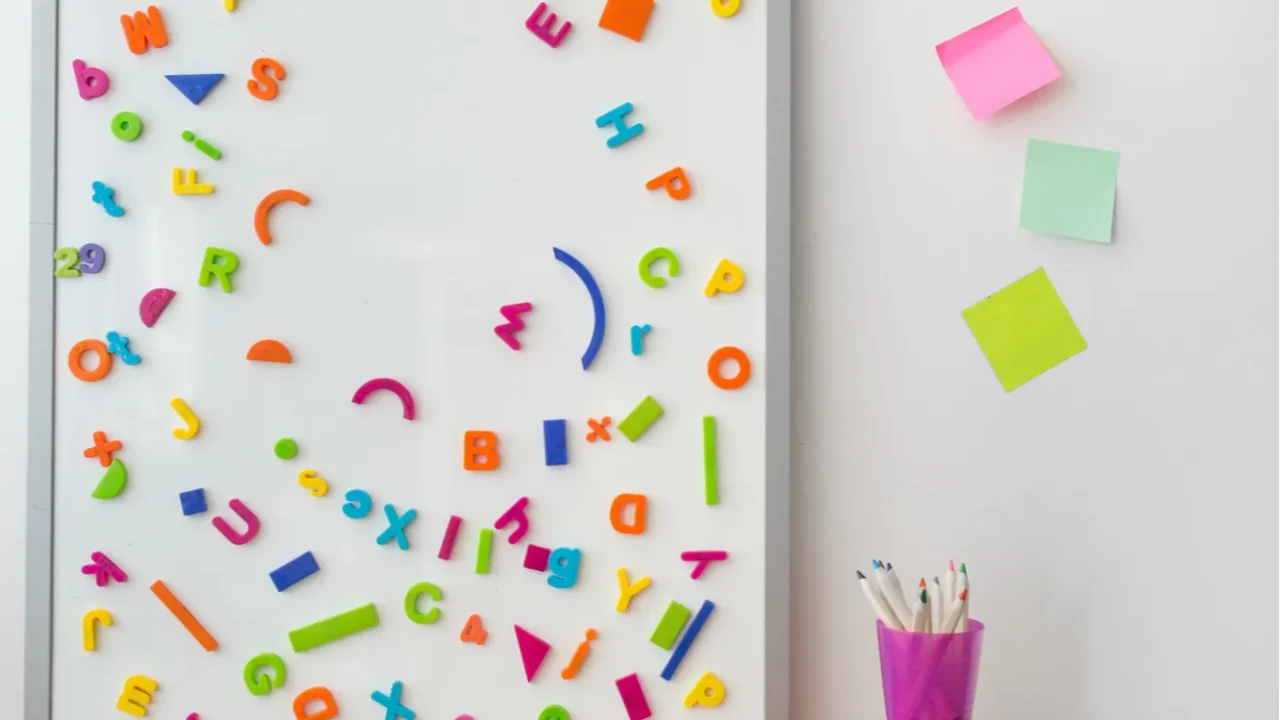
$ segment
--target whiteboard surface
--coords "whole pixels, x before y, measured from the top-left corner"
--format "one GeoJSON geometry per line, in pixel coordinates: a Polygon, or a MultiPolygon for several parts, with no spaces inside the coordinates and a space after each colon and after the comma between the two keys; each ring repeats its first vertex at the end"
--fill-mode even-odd
{"type": "Polygon", "coordinates": [[[120,35],[117,6],[63,0],[59,33],[58,246],[98,243],[109,253],[104,272],[57,282],[53,717],[111,714],[124,677],[140,672],[160,682],[151,714],[202,718],[288,716],[295,694],[317,684],[331,688],[343,715],[383,712],[368,696],[404,680],[406,704],[424,717],[531,718],[552,702],[583,718],[622,715],[614,679],[638,672],[651,706],[671,715],[702,672],[714,671],[729,687],[722,715],[765,718],[766,302],[766,1],[749,2],[732,20],[717,19],[703,3],[661,3],[640,45],[594,27],[599,2],[564,0],[552,8],[576,25],[556,51],[523,28],[529,8],[508,3],[398,4],[395,9],[245,1],[230,15],[215,2],[162,7],[170,45],[134,57],[120,35]],[[647,641],[669,600],[695,608],[708,598],[716,610],[671,684],[657,677],[668,655],[647,641]],[[143,362],[90,385],[71,378],[64,361],[73,343],[114,330],[128,336],[143,362]],[[380,627],[303,654],[290,652],[287,631],[371,601],[379,608],[380,627]],[[88,497],[102,469],[79,455],[96,429],[123,441],[130,484],[114,501],[88,497]],[[531,532],[518,547],[495,537],[490,575],[473,573],[476,533],[522,496],[530,497],[531,532]],[[520,564],[529,543],[582,548],[581,573],[573,590],[557,590],[520,564]],[[647,394],[666,412],[638,442],[586,443],[586,419],[611,415],[615,425],[647,394]],[[591,306],[582,282],[553,256],[553,246],[573,254],[595,274],[607,307],[607,335],[589,372],[579,363],[591,332],[591,306]],[[752,359],[752,380],[728,393],[707,381],[706,358],[723,344],[741,347],[752,359]],[[222,645],[207,655],[146,588],[162,578],[222,645]],[[265,698],[249,695],[240,676],[245,661],[265,651],[284,657],[288,684],[265,698]],[[465,472],[461,466],[463,432],[474,428],[498,432],[502,461],[494,473],[465,472]],[[639,537],[616,534],[607,521],[610,501],[622,491],[648,494],[648,530],[639,537]],[[233,547],[209,523],[238,497],[260,517],[263,529],[251,543],[233,547]],[[721,505],[703,505],[701,416],[717,416],[721,505]],[[416,397],[418,418],[408,423],[388,393],[355,406],[349,399],[361,382],[382,376],[401,379],[416,397]],[[636,277],[639,256],[659,244],[677,251],[682,272],[660,291],[636,277]],[[274,242],[265,247],[254,237],[252,211],[264,194],[282,187],[309,194],[310,206],[280,205],[269,216],[274,242]],[[405,591],[422,580],[443,588],[440,621],[413,625],[400,609],[405,591]],[[233,294],[195,284],[207,245],[237,253],[233,294]],[[244,89],[251,62],[267,55],[288,70],[275,102],[259,102],[244,89]],[[593,119],[626,101],[645,134],[613,151],[593,119]],[[417,509],[408,552],[377,544],[384,504],[417,509]],[[533,685],[524,682],[512,624],[550,641],[554,648],[533,685]],[[267,572],[310,549],[321,572],[282,594],[273,589],[267,572]],[[108,70],[112,89],[100,100],[81,101],[70,73],[74,57],[108,70]],[[518,353],[493,336],[500,305],[532,301],[518,353]],[[190,104],[162,76],[206,71],[228,74],[198,107],[190,104]],[[644,190],[645,181],[677,165],[687,169],[695,190],[683,204],[644,190]],[[568,419],[570,465],[543,465],[542,420],[568,419]],[[747,282],[737,294],[703,297],[703,285],[721,257],[744,267],[747,282]],[[99,588],[78,570],[93,551],[104,551],[129,574],[128,583],[99,588]],[[614,612],[617,567],[654,579],[625,615],[614,612]],[[80,650],[80,616],[100,606],[116,616],[93,654],[80,650]],[[140,325],[138,299],[154,286],[178,291],[153,329],[140,325]],[[245,350],[263,337],[282,340],[294,356],[290,366],[247,362],[245,350]],[[169,191],[171,168],[195,168],[215,194],[179,197],[169,191]],[[197,438],[178,442],[169,398],[182,397],[202,421],[197,438]],[[694,582],[680,552],[724,548],[731,556],[694,582]],[[601,633],[576,680],[557,678],[588,626],[601,633]],[[141,139],[126,145],[109,134],[109,119],[123,109],[142,116],[141,139]],[[376,509],[363,521],[344,517],[342,494],[355,487],[372,493],[376,509]],[[88,199],[95,179],[111,185],[127,214],[114,220],[88,199]],[[460,643],[458,634],[471,613],[480,614],[491,637],[484,647],[460,643]],[[435,557],[450,514],[465,518],[451,562],[435,557]],[[313,499],[294,479],[312,467],[331,483],[328,496],[313,499]],[[211,509],[184,518],[177,493],[203,487],[211,509]],[[189,129],[225,153],[215,164],[179,139],[189,129]],[[641,357],[630,354],[628,328],[652,324],[641,357]],[[271,447],[282,436],[298,440],[298,459],[279,461],[271,447]]]}
{"type": "Polygon", "coordinates": [[[1272,3],[1185,6],[1134,0],[1025,1],[1018,6],[1065,74],[1038,96],[982,122],[972,121],[934,54],[934,45],[1011,8],[1007,1],[800,3],[796,12],[795,438],[794,656],[806,660],[792,687],[796,718],[883,718],[874,626],[851,571],[884,557],[911,577],[942,571],[949,556],[967,562],[973,581],[973,616],[987,624],[974,718],[1020,720],[1264,718],[1276,716],[1277,298],[1277,5],[1272,3]],[[1038,267],[1043,266],[1090,347],[1012,393],[1004,393],[960,316],[961,310],[1038,267]],[[1039,236],[1018,229],[1018,203],[1027,139],[1035,137],[1121,152],[1113,244],[1105,245],[1039,236]]]}

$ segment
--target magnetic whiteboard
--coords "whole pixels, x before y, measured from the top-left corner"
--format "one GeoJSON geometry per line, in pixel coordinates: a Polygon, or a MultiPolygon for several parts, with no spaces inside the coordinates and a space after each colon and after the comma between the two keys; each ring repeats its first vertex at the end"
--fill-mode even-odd
{"type": "MultiPolygon", "coordinates": [[[[143,674],[159,683],[145,710],[155,717],[290,717],[295,696],[314,685],[330,689],[342,717],[385,712],[370,696],[404,682],[402,701],[422,718],[536,718],[544,707],[561,704],[573,718],[628,717],[614,681],[635,672],[655,717],[672,717],[703,672],[715,672],[727,689],[718,717],[784,718],[787,680],[789,2],[748,0],[728,19],[701,2],[657,4],[638,43],[598,27],[600,0],[559,0],[548,8],[574,27],[554,50],[525,26],[537,3],[397,3],[380,7],[244,0],[230,13],[217,1],[160,6],[168,45],[133,54],[119,20],[146,7],[66,0],[35,6],[37,32],[57,33],[56,74],[36,63],[36,117],[56,106],[56,168],[49,139],[37,129],[32,212],[49,209],[52,232],[33,232],[33,256],[92,243],[106,251],[100,272],[31,282],[53,313],[51,363],[33,362],[33,397],[52,382],[52,463],[32,462],[30,622],[51,627],[51,646],[28,645],[29,692],[27,717],[73,718],[113,713],[127,678],[143,674]],[[707,599],[716,607],[669,683],[658,676],[671,655],[648,639],[671,600],[695,610],[707,599]],[[378,626],[302,653],[290,650],[289,631],[372,602],[378,626]],[[97,383],[73,378],[67,356],[80,340],[105,341],[109,331],[127,336],[140,364],[114,363],[97,383]],[[529,545],[581,549],[577,583],[560,590],[522,563],[529,545]],[[128,483],[111,499],[91,498],[106,470],[83,452],[97,430],[118,441],[128,483]],[[487,575],[475,572],[479,534],[521,497],[528,497],[529,534],[511,546],[511,525],[494,533],[487,575]],[[721,390],[708,379],[707,360],[721,346],[739,347],[751,360],[750,380],[738,390],[721,390]],[[241,675],[247,660],[277,653],[288,667],[282,688],[251,696],[241,675]],[[620,492],[647,495],[645,533],[622,535],[610,526],[610,504],[620,492]],[[495,432],[501,464],[489,473],[463,470],[464,432],[495,432]],[[444,592],[435,624],[414,624],[402,609],[407,589],[426,580],[444,592]],[[594,119],[626,102],[645,132],[614,149],[594,119]],[[659,245],[677,253],[680,273],[658,289],[637,275],[641,256],[659,245]],[[209,246],[236,254],[231,293],[196,283],[209,246]],[[218,644],[208,653],[148,587],[160,579],[218,644]],[[517,624],[553,647],[532,683],[525,680],[512,626],[517,624]],[[250,65],[266,56],[286,69],[274,101],[249,94],[250,65]],[[244,529],[227,504],[238,498],[261,522],[251,541],[234,545],[210,523],[215,516],[244,529]],[[598,285],[606,313],[599,351],[583,371],[598,315],[581,277],[553,248],[577,259],[598,285]],[[356,388],[379,376],[401,381],[415,400],[413,421],[387,391],[353,404],[356,388]],[[418,513],[405,529],[409,550],[377,544],[386,505],[418,513]],[[268,573],[308,550],[321,570],[280,593],[268,573]],[[715,416],[718,504],[705,503],[703,416],[715,416]],[[648,395],[665,410],[633,443],[618,431],[624,417],[648,395]],[[502,305],[530,302],[515,351],[495,334],[502,305]],[[566,419],[568,464],[546,465],[543,421],[566,419]],[[80,98],[73,60],[106,71],[111,87],[100,98],[80,98]],[[746,280],[736,293],[703,294],[720,259],[738,264],[746,280]],[[196,105],[165,75],[226,73],[196,105]],[[255,208],[280,188],[304,193],[309,203],[283,202],[265,215],[270,245],[255,230],[255,208]],[[129,577],[100,587],[81,568],[101,551],[129,577]],[[154,287],[177,292],[151,328],[143,325],[138,303],[154,287]],[[645,182],[679,165],[692,194],[681,202],[645,182]],[[618,614],[617,567],[653,582],[618,614]],[[292,363],[250,362],[245,352],[263,338],[284,343],[292,363]],[[82,649],[82,616],[99,607],[112,614],[90,653],[82,649]],[[575,679],[560,678],[588,627],[600,633],[575,679]],[[198,434],[180,441],[171,398],[182,398],[199,420],[198,434]],[[212,194],[174,195],[173,169],[193,169],[212,194]],[[367,490],[374,508],[363,520],[344,515],[344,493],[367,490]],[[144,129],[131,143],[112,136],[113,117],[135,112],[144,129]],[[695,581],[683,550],[727,550],[695,581]],[[489,639],[481,646],[458,639],[470,614],[480,615],[489,639]],[[203,487],[207,511],[184,516],[178,494],[203,487]],[[307,468],[328,480],[328,494],[314,498],[296,479],[307,468]],[[451,515],[463,518],[449,561],[437,557],[451,515]],[[120,218],[92,199],[94,181],[113,187],[120,218]],[[608,415],[612,439],[587,442],[588,420],[608,415]],[[188,130],[223,153],[216,161],[182,140],[188,130]],[[297,456],[285,461],[272,452],[282,437],[297,441],[297,456]],[[631,325],[648,325],[640,356],[631,349],[631,325]]],[[[51,408],[33,408],[36,439],[51,408]]]]}

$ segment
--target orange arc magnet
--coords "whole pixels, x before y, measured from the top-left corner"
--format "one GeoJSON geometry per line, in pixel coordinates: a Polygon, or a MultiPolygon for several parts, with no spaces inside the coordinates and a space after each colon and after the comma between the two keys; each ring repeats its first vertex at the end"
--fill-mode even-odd
{"type": "Polygon", "coordinates": [[[258,238],[263,245],[269,245],[273,240],[267,225],[267,216],[270,210],[277,204],[284,201],[290,201],[305,206],[309,204],[310,198],[306,195],[292,189],[280,189],[267,194],[259,203],[254,213],[254,227],[258,238]]]}

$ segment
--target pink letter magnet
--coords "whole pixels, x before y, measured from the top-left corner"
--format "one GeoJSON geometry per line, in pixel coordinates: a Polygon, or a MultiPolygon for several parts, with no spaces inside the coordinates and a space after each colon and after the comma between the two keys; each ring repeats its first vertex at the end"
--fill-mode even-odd
{"type": "Polygon", "coordinates": [[[1059,78],[1061,72],[1030,26],[1024,20],[1017,7],[936,46],[936,52],[947,75],[974,119],[980,120],[1059,78]]]}

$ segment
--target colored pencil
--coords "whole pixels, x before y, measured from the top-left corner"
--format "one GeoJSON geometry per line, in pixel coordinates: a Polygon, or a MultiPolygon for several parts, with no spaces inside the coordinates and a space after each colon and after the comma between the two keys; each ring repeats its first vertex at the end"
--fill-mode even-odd
{"type": "Polygon", "coordinates": [[[936,598],[929,595],[927,585],[925,578],[921,578],[918,585],[920,592],[921,603],[924,609],[924,619],[925,627],[924,632],[931,633],[933,625],[932,620],[932,608],[936,601],[936,598]]]}
{"type": "Polygon", "coordinates": [[[882,595],[903,629],[911,627],[911,614],[900,591],[893,592],[884,564],[876,560],[872,560],[880,586],[879,588],[882,595]]]}
{"type": "Polygon", "coordinates": [[[962,590],[952,604],[943,622],[943,627],[938,631],[941,633],[954,633],[959,623],[960,618],[967,605],[967,590],[962,590]]]}
{"type": "Polygon", "coordinates": [[[929,610],[927,602],[927,591],[921,590],[919,596],[919,602],[913,611],[911,628],[912,632],[921,633],[928,632],[927,628],[929,615],[929,610]]]}
{"type": "MultiPolygon", "coordinates": [[[[886,594],[891,593],[895,595],[901,606],[904,610],[908,608],[907,597],[891,562],[884,562],[885,574],[885,580],[888,584],[886,590],[886,594]]],[[[904,619],[904,624],[910,620],[909,613],[904,619]]]]}
{"type": "Polygon", "coordinates": [[[942,609],[946,599],[941,590],[939,578],[935,576],[932,583],[931,601],[930,605],[931,611],[931,627],[932,631],[936,632],[942,627],[942,609]]]}
{"type": "Polygon", "coordinates": [[[888,627],[897,630],[905,629],[886,604],[884,599],[877,588],[871,583],[861,571],[856,571],[863,593],[881,621],[888,627]]]}

